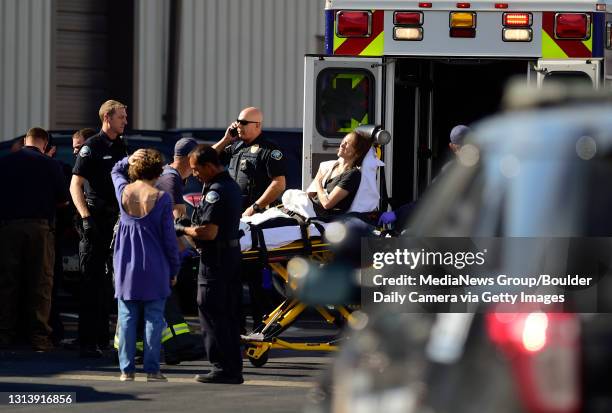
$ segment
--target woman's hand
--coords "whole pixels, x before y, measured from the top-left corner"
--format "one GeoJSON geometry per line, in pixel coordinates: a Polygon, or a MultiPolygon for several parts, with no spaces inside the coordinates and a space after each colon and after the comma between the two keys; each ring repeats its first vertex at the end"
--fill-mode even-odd
{"type": "Polygon", "coordinates": [[[170,281],[171,287],[174,287],[176,285],[177,281],[177,276],[174,276],[170,281]]]}
{"type": "Polygon", "coordinates": [[[137,160],[141,160],[144,159],[146,152],[144,149],[139,149],[133,153],[128,159],[128,163],[129,165],[133,165],[137,160]]]}

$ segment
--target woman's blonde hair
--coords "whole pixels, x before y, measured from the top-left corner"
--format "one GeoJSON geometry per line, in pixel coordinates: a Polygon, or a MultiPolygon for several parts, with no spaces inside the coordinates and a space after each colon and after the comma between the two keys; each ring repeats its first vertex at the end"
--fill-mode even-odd
{"type": "Polygon", "coordinates": [[[135,159],[133,163],[129,165],[128,172],[129,178],[133,181],[140,179],[141,180],[151,180],[159,178],[163,170],[163,159],[161,153],[154,149],[145,149],[142,158],[135,159]]]}

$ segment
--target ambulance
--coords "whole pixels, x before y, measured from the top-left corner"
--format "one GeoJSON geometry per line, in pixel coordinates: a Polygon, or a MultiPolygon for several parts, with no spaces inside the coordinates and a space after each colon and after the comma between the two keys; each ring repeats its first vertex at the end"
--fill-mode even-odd
{"type": "Polygon", "coordinates": [[[385,188],[393,206],[398,206],[419,198],[437,172],[447,160],[450,130],[457,124],[469,125],[499,110],[505,85],[511,78],[520,78],[530,86],[539,87],[551,80],[581,82],[600,89],[612,80],[611,53],[612,19],[606,9],[612,10],[612,4],[583,0],[473,0],[469,1],[327,0],[325,10],[325,55],[305,55],[303,168],[302,183],[304,189],[311,182],[321,162],[335,158],[342,137],[360,124],[378,124],[390,132],[394,139],[381,150],[385,166],[380,176],[381,188],[385,188]]]}

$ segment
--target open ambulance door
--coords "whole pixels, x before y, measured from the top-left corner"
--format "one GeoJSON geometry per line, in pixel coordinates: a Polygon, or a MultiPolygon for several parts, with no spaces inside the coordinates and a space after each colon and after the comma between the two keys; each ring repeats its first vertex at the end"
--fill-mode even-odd
{"type": "Polygon", "coordinates": [[[535,78],[530,80],[535,80],[535,84],[538,88],[549,81],[562,81],[583,82],[591,85],[595,89],[601,87],[601,60],[576,60],[566,59],[564,60],[539,60],[533,69],[535,73],[535,78]]]}
{"type": "Polygon", "coordinates": [[[305,56],[304,85],[303,154],[302,188],[306,189],[316,174],[321,162],[337,158],[337,151],[344,136],[361,124],[382,124],[383,69],[382,58],[319,56],[305,56]]]}

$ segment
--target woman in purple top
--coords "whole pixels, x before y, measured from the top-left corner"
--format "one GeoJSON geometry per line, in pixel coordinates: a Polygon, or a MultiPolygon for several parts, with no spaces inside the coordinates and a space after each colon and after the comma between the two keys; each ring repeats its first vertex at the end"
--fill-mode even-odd
{"type": "Polygon", "coordinates": [[[172,209],[172,202],[169,195],[155,188],[155,183],[162,171],[162,157],[158,151],[150,149],[142,149],[120,161],[114,166],[111,173],[121,213],[116,238],[114,252],[115,296],[118,300],[119,360],[121,372],[120,381],[134,381],[137,324],[141,312],[144,312],[145,328],[144,369],[147,374],[147,381],[166,381],[159,368],[161,337],[165,324],[163,316],[165,301],[170,294],[170,286],[175,282],[179,267],[178,248],[173,224],[172,209]]]}

